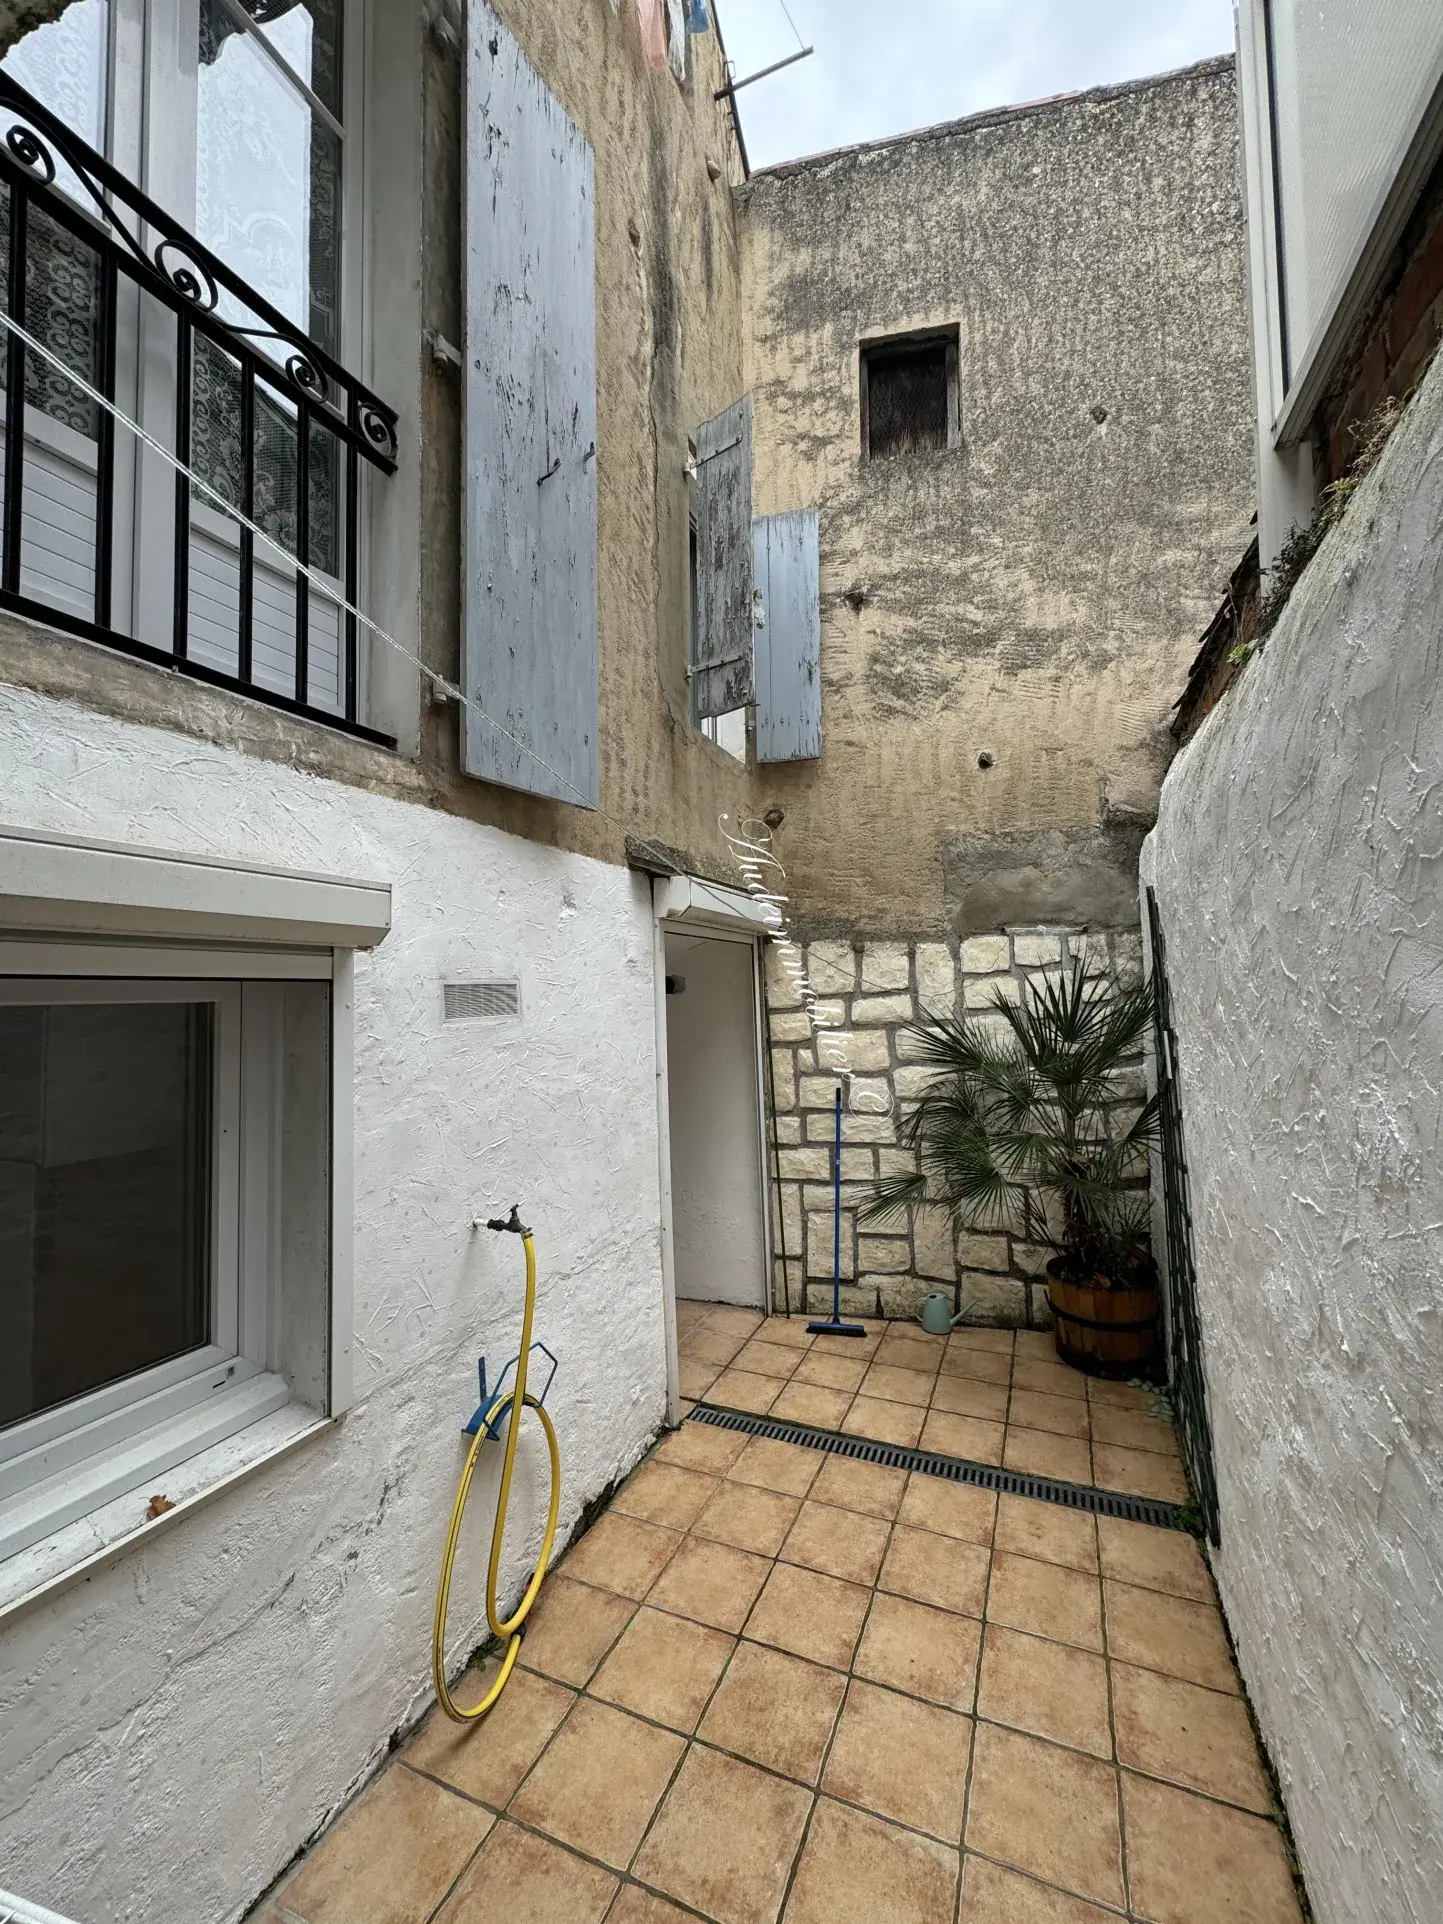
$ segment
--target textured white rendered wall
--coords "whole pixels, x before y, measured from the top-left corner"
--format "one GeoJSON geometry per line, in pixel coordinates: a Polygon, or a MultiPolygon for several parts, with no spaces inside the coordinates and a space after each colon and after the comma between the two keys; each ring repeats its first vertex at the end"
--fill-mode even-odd
{"type": "Polygon", "coordinates": [[[1218,1579],[1240,1662],[1281,1779],[1319,1924],[1436,1924],[1443,1911],[1443,1051],[1443,360],[1439,361],[1346,519],[1311,565],[1271,640],[1170,771],[1142,871],[1155,882],[1168,945],[1222,1518],[1218,1579]]]}
{"type": "Polygon", "coordinates": [[[677,1297],[734,1303],[761,1309],[765,1304],[765,1264],[755,1021],[755,952],[751,944],[670,932],[666,934],[667,974],[686,978],[686,992],[667,996],[668,1075],[674,1259],[677,1297]]]}
{"type": "MultiPolygon", "coordinates": [[[[263,1888],[426,1700],[435,1569],[476,1390],[476,1354],[500,1361],[515,1350],[522,1298],[519,1243],[470,1230],[471,1218],[518,1202],[539,1233],[538,1332],[562,1359],[552,1400],[564,1461],[563,1534],[587,1500],[631,1464],[663,1415],[665,1377],[660,1284],[652,911],[646,879],[426,810],[12,690],[0,688],[0,818],[15,824],[392,881],[395,927],[383,946],[356,960],[355,1247],[355,1407],[335,1430],[0,1634],[0,1883],[92,1924],[119,1918],[222,1924],[263,1888]],[[440,978],[519,974],[526,1013],[521,1031],[440,1024],[440,978]]],[[[473,1489],[470,1554],[457,1579],[451,1648],[468,1651],[481,1636],[481,1564],[494,1482],[473,1489]]],[[[529,1569],[544,1511],[544,1453],[531,1438],[513,1505],[508,1585],[529,1569]]]]}

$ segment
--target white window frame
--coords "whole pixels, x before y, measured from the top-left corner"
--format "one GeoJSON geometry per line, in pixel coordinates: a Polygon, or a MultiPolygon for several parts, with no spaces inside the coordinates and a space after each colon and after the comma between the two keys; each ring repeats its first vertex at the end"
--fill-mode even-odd
{"type": "Polygon", "coordinates": [[[352,1163],[354,950],[383,940],[390,926],[389,886],[0,827],[0,1001],[212,1000],[217,1008],[217,1128],[234,1133],[235,1151],[217,1155],[217,1342],[0,1430],[0,1620],[81,1574],[117,1543],[169,1524],[167,1515],[145,1516],[145,1492],[166,1471],[191,1505],[328,1425],[352,1401],[352,1163]],[[280,1013],[286,984],[329,984],[328,1110],[327,1263],[309,1318],[326,1350],[317,1372],[324,1386],[301,1397],[277,1366],[285,1337],[278,1295],[277,1107],[282,1095],[280,1013]],[[227,1192],[225,1161],[236,1171],[227,1192]]]}

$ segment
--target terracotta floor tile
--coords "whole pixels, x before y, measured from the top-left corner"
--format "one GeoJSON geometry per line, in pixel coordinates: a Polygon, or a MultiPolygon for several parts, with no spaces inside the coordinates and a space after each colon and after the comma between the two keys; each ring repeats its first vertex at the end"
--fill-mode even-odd
{"type": "Polygon", "coordinates": [[[723,1924],[774,1924],[811,1804],[810,1791],[719,1753],[694,1744],[635,1862],[636,1877],[723,1924]]]}
{"type": "Polygon", "coordinates": [[[813,1787],[847,1687],[843,1674],[762,1645],[742,1641],[707,1710],[699,1732],[702,1740],[813,1787]]]}
{"type": "Polygon", "coordinates": [[[879,1361],[872,1365],[863,1380],[860,1391],[863,1395],[925,1408],[929,1403],[936,1378],[933,1372],[889,1365],[879,1361]]]}
{"type": "Polygon", "coordinates": [[[732,1636],[690,1620],[642,1606],[591,1684],[591,1694],[652,1720],[688,1734],[693,1732],[735,1646],[732,1636]]]}
{"type": "Polygon", "coordinates": [[[799,1500],[769,1489],[728,1480],[719,1485],[714,1496],[692,1526],[692,1536],[720,1542],[763,1556],[775,1557],[800,1508],[799,1500]]]}
{"type": "Polygon", "coordinates": [[[880,1592],[874,1597],[853,1666],[856,1675],[957,1710],[970,1711],[974,1696],[982,1626],[974,1619],[880,1592]]]}
{"type": "Polygon", "coordinates": [[[1061,1506],[1005,1493],[1000,1497],[995,1538],[996,1548],[1096,1574],[1099,1566],[1095,1518],[1088,1514],[1071,1511],[1061,1506]]]}
{"type": "Polygon", "coordinates": [[[1128,1839],[1128,1867],[1134,1912],[1152,1924],[1302,1924],[1280,1832],[1274,1824],[1161,1784],[1123,1772],[1123,1797],[1128,1839]]]}
{"type": "Polygon", "coordinates": [[[815,1340],[808,1328],[808,1318],[799,1316],[787,1317],[781,1313],[767,1317],[759,1326],[753,1340],[762,1340],[789,1347],[805,1352],[810,1350],[815,1340]]]}
{"type": "Polygon", "coordinates": [[[496,1825],[452,1897],[440,1913],[436,1924],[496,1924],[498,1892],[505,1892],[505,1924],[601,1924],[619,1884],[614,1876],[550,1842],[504,1821],[496,1825]]]}
{"type": "Polygon", "coordinates": [[[625,1867],[635,1853],[685,1747],[684,1739],[604,1704],[582,1698],[510,1802],[511,1815],[620,1870],[625,1867]]]}
{"type": "Polygon", "coordinates": [[[526,1623],[526,1633],[519,1661],[527,1668],[581,1689],[632,1617],[636,1604],[620,1595],[568,1580],[558,1572],[549,1576],[526,1623]]]}
{"type": "Polygon", "coordinates": [[[896,1525],[878,1583],[879,1589],[947,1610],[981,1618],[987,1586],[988,1552],[976,1544],[896,1525]]]}
{"type": "Polygon", "coordinates": [[[681,1533],[609,1511],[601,1516],[570,1551],[561,1567],[568,1578],[639,1600],[648,1591],[682,1540],[681,1533]]]}
{"type": "Polygon", "coordinates": [[[935,1410],[997,1422],[1005,1422],[1010,1393],[1004,1383],[980,1382],[972,1378],[947,1374],[937,1377],[930,1408],[935,1410]]]}
{"type": "Polygon", "coordinates": [[[1109,1759],[1113,1750],[1109,1719],[1107,1667],[1102,1657],[1070,1646],[989,1624],[984,1632],[977,1710],[977,1716],[1109,1759]]]}
{"type": "Polygon", "coordinates": [[[826,1352],[813,1351],[808,1353],[799,1365],[794,1378],[794,1382],[847,1391],[853,1393],[858,1389],[869,1365],[864,1360],[855,1360],[826,1352]]]}
{"type": "Polygon", "coordinates": [[[852,1392],[792,1381],[783,1388],[770,1413],[779,1419],[827,1430],[837,1430],[853,1400],[852,1392]]]}
{"type": "Polygon", "coordinates": [[[1086,1402],[1074,1397],[1060,1396],[1017,1388],[1012,1394],[1008,1420],[1019,1427],[1087,1440],[1090,1434],[1089,1408],[1086,1402]]]}
{"type": "Polygon", "coordinates": [[[926,1337],[918,1329],[915,1334],[887,1334],[876,1348],[873,1364],[904,1369],[931,1376],[936,1376],[946,1347],[944,1339],[926,1337]]]}
{"type": "Polygon", "coordinates": [[[678,1364],[678,1389],[681,1396],[697,1400],[704,1398],[719,1375],[718,1365],[681,1355],[678,1364]]]}
{"type": "Polygon", "coordinates": [[[896,1516],[907,1485],[907,1472],[887,1466],[870,1464],[838,1456],[827,1456],[810,1492],[811,1499],[890,1520],[896,1516]]]}
{"type": "Polygon", "coordinates": [[[955,1329],[947,1340],[948,1351],[964,1348],[1013,1355],[1016,1344],[1016,1332],[1008,1329],[1000,1329],[977,1325],[963,1325],[955,1329]]]}
{"type": "Polygon", "coordinates": [[[969,1717],[853,1678],[821,1782],[824,1793],[954,1844],[961,1842],[972,1729],[969,1717]]]}
{"type": "Polygon", "coordinates": [[[964,1858],[960,1924],[1116,1924],[1116,1915],[968,1853],[964,1858]]]}
{"type": "Polygon", "coordinates": [[[1090,1446],[1086,1441],[1008,1425],[1004,1460],[1008,1468],[1083,1485],[1092,1484],[1090,1446]]]}
{"type": "Polygon", "coordinates": [[[261,1916],[305,1918],[307,1924],[424,1924],[495,1822],[489,1812],[395,1763],[377,1779],[323,1837],[261,1916]]]}
{"type": "Polygon", "coordinates": [[[745,1433],[732,1432],[704,1423],[692,1421],[683,1423],[664,1438],[653,1453],[652,1459],[700,1471],[721,1474],[740,1456],[750,1440],[745,1433]]]}
{"type": "Polygon", "coordinates": [[[729,1363],[742,1345],[734,1336],[701,1328],[685,1332],[678,1331],[678,1346],[680,1358],[691,1361],[712,1364],[719,1369],[729,1363]]]}
{"type": "Polygon", "coordinates": [[[990,1491],[918,1472],[910,1474],[906,1494],[898,1514],[898,1521],[912,1528],[925,1530],[983,1545],[991,1544],[997,1508],[997,1497],[990,1491]]]}
{"type": "Polygon", "coordinates": [[[799,1351],[786,1346],[765,1342],[754,1338],[741,1349],[733,1360],[733,1368],[786,1381],[790,1379],[801,1359],[799,1351]]]}
{"type": "Polygon", "coordinates": [[[977,1725],[966,1835],[967,1847],[1078,1894],[1120,1908],[1124,1901],[1116,1778],[1111,1766],[1031,1737],[983,1723],[977,1725]]]}
{"type": "Polygon", "coordinates": [[[987,1602],[987,1618],[1008,1627],[1099,1652],[1103,1650],[1100,1580],[1074,1569],[1000,1551],[994,1553],[987,1602]]]}
{"type": "Polygon", "coordinates": [[[1046,1362],[1023,1357],[1015,1360],[1012,1376],[1013,1389],[1087,1400],[1088,1377],[1059,1361],[1046,1362]]]}
{"type": "Polygon", "coordinates": [[[749,1638],[838,1669],[848,1669],[867,1611],[870,1593],[861,1586],[786,1564],[776,1564],[747,1622],[744,1634],[749,1638]]]}
{"type": "Polygon", "coordinates": [[[893,1924],[953,1924],[958,1872],[958,1851],[824,1798],[817,1805],[785,1914],[784,1924],[893,1924]]]}
{"type": "Polygon", "coordinates": [[[1214,1602],[1212,1578],[1195,1539],[1185,1533],[1121,1519],[1098,1518],[1098,1530],[1102,1572],[1108,1578],[1204,1603],[1214,1602]]]}
{"type": "Polygon", "coordinates": [[[760,1414],[768,1413],[783,1385],[777,1378],[728,1368],[710,1387],[707,1393],[709,1401],[716,1406],[760,1414]]]}
{"type": "Polygon", "coordinates": [[[1004,1425],[933,1409],[928,1413],[921,1432],[920,1447],[943,1454],[991,1464],[1001,1464],[1004,1432],[1004,1425]]]}
{"type": "Polygon", "coordinates": [[[1088,1383],[1089,1402],[1095,1407],[1102,1406],[1148,1413],[1157,1407],[1156,1393],[1134,1385],[1103,1378],[1089,1378],[1088,1383]]]}
{"type": "Polygon", "coordinates": [[[1217,1608],[1110,1581],[1104,1584],[1108,1650],[1114,1659],[1168,1674],[1202,1686],[1236,1694],[1239,1688],[1217,1608]]]}
{"type": "Polygon", "coordinates": [[[941,1370],[943,1375],[984,1382],[1005,1387],[1010,1383],[1013,1365],[1011,1354],[968,1347],[954,1349],[949,1347],[942,1360],[941,1370]]]}
{"type": "Polygon", "coordinates": [[[1048,1330],[1030,1330],[1018,1329],[1013,1336],[1014,1354],[1020,1358],[1025,1356],[1035,1360],[1058,1361],[1055,1332],[1048,1330]]]}
{"type": "Polygon", "coordinates": [[[767,1560],[718,1543],[690,1539],[686,1540],[647,1597],[651,1605],[732,1633],[740,1631],[772,1566],[767,1560]]]}
{"type": "Polygon", "coordinates": [[[752,1336],[765,1320],[762,1312],[733,1305],[721,1304],[713,1306],[706,1319],[707,1328],[730,1331],[737,1330],[743,1338],[752,1336]]]}
{"type": "MultiPolygon", "coordinates": [[[[402,1751],[403,1760],[498,1810],[504,1807],[576,1700],[573,1691],[518,1667],[496,1705],[485,1719],[485,1742],[476,1742],[475,1726],[453,1724],[437,1707],[402,1751]]],[[[471,1668],[451,1692],[459,1707],[471,1708],[489,1688],[498,1668],[493,1658],[481,1671],[471,1668]]]]}
{"type": "Polygon", "coordinates": [[[606,1924],[695,1924],[695,1916],[635,1885],[623,1885],[606,1917],[606,1924]]]}
{"type": "Polygon", "coordinates": [[[681,1531],[688,1528],[718,1489],[717,1480],[712,1476],[653,1459],[649,1459],[640,1465],[613,1498],[611,1508],[616,1512],[681,1531]]]}
{"type": "Polygon", "coordinates": [[[729,1480],[757,1486],[797,1498],[805,1497],[825,1460],[819,1452],[793,1444],[764,1438],[753,1438],[727,1472],[729,1480]]]}
{"type": "Polygon", "coordinates": [[[1177,1504],[1186,1504],[1190,1495],[1185,1473],[1178,1458],[1097,1443],[1094,1447],[1094,1478],[1099,1487],[1150,1497],[1177,1504]]]}
{"type": "Polygon", "coordinates": [[[874,1583],[887,1547],[890,1527],[884,1520],[808,1500],[802,1508],[779,1553],[782,1560],[868,1587],[874,1583]]]}
{"type": "Polygon", "coordinates": [[[1248,1714],[1241,1698],[1117,1662],[1112,1665],[1114,1717],[1119,1761],[1142,1772],[1193,1789],[1266,1816],[1271,1810],[1248,1714]]]}
{"type": "Polygon", "coordinates": [[[1156,1452],[1172,1456],[1178,1455],[1178,1442],[1171,1423],[1162,1418],[1131,1410],[1123,1410],[1100,1404],[1095,1407],[1092,1423],[1092,1433],[1096,1441],[1135,1450],[1156,1452]]]}
{"type": "Polygon", "coordinates": [[[915,1446],[921,1431],[924,1414],[923,1408],[857,1395],[840,1426],[844,1432],[906,1447],[915,1446]]]}

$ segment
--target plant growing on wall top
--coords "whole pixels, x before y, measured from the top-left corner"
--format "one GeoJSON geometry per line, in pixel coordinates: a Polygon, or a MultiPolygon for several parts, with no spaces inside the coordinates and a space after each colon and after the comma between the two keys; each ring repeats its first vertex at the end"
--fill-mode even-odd
{"type": "Polygon", "coordinates": [[[1159,1124],[1156,1098],[1146,1102],[1124,1129],[1108,1130],[1118,1113],[1120,1074],[1140,1050],[1154,1010],[1151,985],[1122,986],[1075,963],[1069,975],[1028,982],[1020,1006],[996,996],[993,1006],[1010,1030],[1000,1037],[974,1017],[927,1017],[913,1026],[919,1062],[935,1073],[900,1126],[900,1139],[917,1155],[917,1170],[878,1182],[863,1217],[876,1221],[928,1204],[946,1209],[956,1229],[1008,1232],[1057,1252],[1048,1266],[1055,1311],[1065,1313],[1056,1293],[1059,1282],[1106,1292],[1156,1289],[1148,1235],[1148,1197],[1135,1180],[1159,1124]]]}

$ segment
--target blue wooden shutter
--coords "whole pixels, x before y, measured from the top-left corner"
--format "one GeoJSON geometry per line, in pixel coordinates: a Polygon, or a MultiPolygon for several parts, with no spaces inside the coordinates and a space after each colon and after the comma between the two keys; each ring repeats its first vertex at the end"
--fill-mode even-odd
{"type": "Polygon", "coordinates": [[[761,602],[762,623],[756,633],[756,741],[758,762],[781,762],[821,756],[819,517],[816,508],[758,518],[754,524],[755,579],[761,602]]]}
{"type": "Polygon", "coordinates": [[[698,719],[729,713],[753,701],[753,646],[752,457],[751,402],[748,394],[698,430],[696,506],[698,560],[693,672],[694,713],[698,719]]]}
{"type": "Polygon", "coordinates": [[[594,156],[590,147],[485,0],[471,0],[468,57],[466,197],[466,502],[463,768],[473,776],[593,808],[598,805],[597,515],[594,156]]]}

